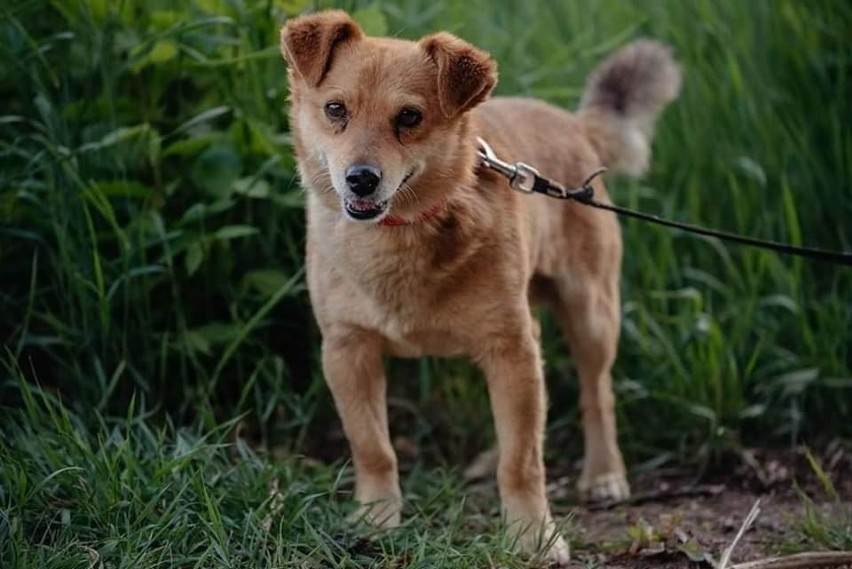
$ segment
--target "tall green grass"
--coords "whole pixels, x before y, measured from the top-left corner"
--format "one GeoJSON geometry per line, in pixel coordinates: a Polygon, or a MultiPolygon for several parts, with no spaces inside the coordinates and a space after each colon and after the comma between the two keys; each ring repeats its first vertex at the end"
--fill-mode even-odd
{"type": "MultiPolygon", "coordinates": [[[[159,0],[89,1],[12,0],[0,7],[0,330],[7,364],[84,416],[124,414],[133,397],[159,419],[213,427],[223,419],[247,412],[261,441],[314,450],[334,413],[316,366],[317,339],[302,280],[303,220],[286,116],[287,85],[276,42],[281,22],[307,8],[338,6],[352,10],[368,31],[410,37],[447,28],[491,52],[501,65],[498,93],[535,95],[570,108],[577,105],[587,73],[609,52],[638,35],[670,42],[685,70],[684,91],[659,123],[652,173],[639,183],[608,178],[615,201],[651,212],[759,237],[837,249],[852,248],[850,90],[852,7],[845,2],[627,0],[543,2],[498,1],[305,2],[295,1],[197,0],[179,5],[159,0]]],[[[625,221],[623,337],[615,374],[623,439],[634,462],[648,458],[706,460],[741,444],[786,442],[852,433],[848,417],[852,403],[852,272],[625,221]]],[[[488,442],[490,417],[484,385],[466,362],[394,364],[393,413],[400,431],[441,460],[461,461],[488,442]]],[[[545,339],[552,405],[552,458],[577,457],[577,389],[557,330],[546,318],[545,339]]],[[[0,393],[8,406],[21,403],[20,385],[10,371],[0,393]]]]}
{"type": "Polygon", "coordinates": [[[175,11],[170,3],[22,2],[4,8],[1,88],[4,100],[2,166],[3,241],[0,256],[4,274],[0,319],[7,349],[29,375],[68,394],[74,403],[103,410],[121,409],[134,392],[166,410],[185,410],[211,419],[218,405],[234,411],[236,402],[253,398],[249,405],[268,418],[276,409],[259,403],[273,400],[277,406],[296,398],[294,372],[304,373],[311,359],[311,340],[305,329],[310,316],[301,293],[301,197],[295,186],[283,110],[286,89],[274,40],[283,12],[273,7],[198,3],[175,11]]]}

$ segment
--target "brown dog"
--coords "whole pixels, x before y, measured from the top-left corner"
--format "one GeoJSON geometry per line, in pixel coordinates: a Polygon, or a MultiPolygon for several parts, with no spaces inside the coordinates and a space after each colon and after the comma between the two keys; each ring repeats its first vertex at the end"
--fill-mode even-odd
{"type": "MultiPolygon", "coordinates": [[[[622,500],[629,492],[617,439],[610,371],[615,357],[620,325],[619,277],[622,248],[618,223],[613,215],[576,204],[512,191],[506,179],[478,164],[476,137],[483,137],[503,160],[525,162],[572,188],[601,165],[636,176],[646,169],[654,117],[679,91],[680,74],[666,47],[646,40],[631,44],[605,62],[592,76],[577,116],[534,100],[500,97],[485,102],[496,82],[496,66],[487,54],[447,33],[438,33],[415,42],[366,36],[343,11],[327,11],[291,20],[282,30],[281,47],[289,68],[292,128],[300,174],[307,191],[307,272],[311,301],[323,336],[322,363],[351,448],[361,517],[386,528],[400,523],[401,496],[395,455],[389,436],[382,356],[408,357],[469,355],[484,370],[491,398],[499,448],[498,483],[506,520],[525,552],[543,550],[548,560],[567,561],[569,547],[555,532],[545,492],[545,473],[542,456],[546,400],[536,323],[531,315],[530,299],[549,302],[560,319],[579,374],[586,458],[578,487],[585,497],[622,500]]],[[[600,181],[594,185],[598,198],[607,199],[600,181]]]]}

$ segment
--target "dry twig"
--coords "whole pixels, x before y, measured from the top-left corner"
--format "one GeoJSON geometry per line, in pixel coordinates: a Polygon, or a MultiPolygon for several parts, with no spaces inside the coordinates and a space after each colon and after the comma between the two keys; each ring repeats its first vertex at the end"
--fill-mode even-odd
{"type": "Polygon", "coordinates": [[[730,558],[733,551],[745,533],[754,522],[759,514],[760,512],[760,499],[757,499],[742,524],[739,530],[731,543],[723,553],[718,566],[718,569],[727,569],[730,558]]]}
{"type": "Polygon", "coordinates": [[[781,557],[774,557],[736,564],[729,566],[730,556],[745,533],[754,522],[760,513],[760,499],[757,499],[743,522],[738,532],[729,546],[724,552],[716,569],[812,569],[847,566],[852,564],[852,552],[807,552],[781,557]]]}
{"type": "Polygon", "coordinates": [[[775,557],[732,565],[729,569],[812,569],[844,566],[845,565],[852,565],[852,552],[806,552],[782,557],[775,557]]]}

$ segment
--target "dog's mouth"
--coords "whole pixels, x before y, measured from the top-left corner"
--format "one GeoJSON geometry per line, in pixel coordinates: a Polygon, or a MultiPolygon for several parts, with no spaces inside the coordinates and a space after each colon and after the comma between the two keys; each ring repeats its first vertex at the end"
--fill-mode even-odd
{"type": "Polygon", "coordinates": [[[363,221],[377,218],[387,210],[388,206],[387,200],[378,202],[362,199],[355,199],[344,201],[344,208],[347,214],[354,219],[363,221]]]}
{"type": "MultiPolygon", "coordinates": [[[[353,219],[361,221],[367,221],[376,219],[383,215],[389,208],[389,199],[378,201],[367,199],[344,199],[344,209],[347,215],[353,219]]],[[[403,179],[397,190],[405,185],[415,174],[415,170],[413,168],[403,179]]]]}

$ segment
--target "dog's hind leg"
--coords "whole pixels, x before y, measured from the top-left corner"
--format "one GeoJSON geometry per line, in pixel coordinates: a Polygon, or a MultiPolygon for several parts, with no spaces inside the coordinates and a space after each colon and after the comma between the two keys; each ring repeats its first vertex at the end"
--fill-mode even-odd
{"type": "Polygon", "coordinates": [[[577,486],[582,498],[588,500],[621,500],[630,496],[622,457],[618,444],[611,370],[616,355],[620,324],[620,306],[617,277],[579,280],[575,277],[560,283],[556,312],[564,331],[580,380],[580,401],[585,451],[584,466],[577,486]]]}
{"type": "Polygon", "coordinates": [[[351,451],[356,477],[355,499],[361,504],[355,517],[370,524],[385,528],[399,525],[402,504],[396,457],[389,434],[386,399],[386,382],[382,364],[381,339],[377,334],[356,328],[347,327],[324,332],[322,351],[323,370],[337,407],[351,451]]]}

